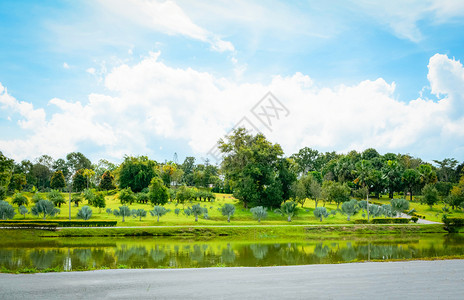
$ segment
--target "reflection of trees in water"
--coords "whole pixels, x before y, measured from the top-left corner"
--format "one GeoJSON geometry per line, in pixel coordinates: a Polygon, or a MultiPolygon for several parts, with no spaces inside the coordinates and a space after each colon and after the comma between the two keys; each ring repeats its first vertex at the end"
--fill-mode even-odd
{"type": "Polygon", "coordinates": [[[261,260],[265,257],[269,250],[269,249],[268,245],[264,244],[252,244],[249,246],[253,254],[256,259],[261,260]]]}
{"type": "Polygon", "coordinates": [[[289,243],[284,247],[280,247],[280,248],[278,252],[284,264],[292,265],[297,264],[301,261],[302,261],[304,256],[305,256],[304,252],[299,251],[296,244],[293,244],[289,243]]]}
{"type": "Polygon", "coordinates": [[[147,255],[147,250],[145,246],[141,246],[127,247],[128,246],[124,244],[114,252],[117,258],[118,262],[127,262],[131,260],[132,259],[139,259],[142,257],[146,257],[147,255]]]}
{"type": "Polygon", "coordinates": [[[190,251],[190,256],[191,260],[198,262],[202,262],[204,258],[204,252],[199,245],[195,244],[194,246],[193,244],[193,251],[190,251]]]}
{"type": "Polygon", "coordinates": [[[13,261],[13,250],[0,249],[0,266],[2,266],[10,268],[16,263],[14,262],[13,261]]]}
{"type": "Polygon", "coordinates": [[[227,248],[224,248],[222,251],[221,258],[224,263],[232,263],[235,261],[236,257],[234,250],[231,248],[230,244],[227,244],[227,248]]]}
{"type": "Polygon", "coordinates": [[[343,261],[351,261],[356,259],[357,258],[357,254],[355,249],[352,247],[351,243],[347,243],[346,247],[344,248],[340,248],[340,250],[338,252],[341,257],[342,257],[343,261]]]}
{"type": "Polygon", "coordinates": [[[321,258],[326,258],[330,251],[330,248],[326,245],[322,245],[324,244],[320,243],[318,244],[317,244],[314,250],[314,253],[316,257],[321,258]]]}
{"type": "Polygon", "coordinates": [[[78,259],[80,262],[84,264],[88,262],[92,257],[92,253],[91,249],[74,249],[72,253],[74,257],[78,259]]]}
{"type": "Polygon", "coordinates": [[[155,248],[150,251],[150,255],[154,262],[159,262],[164,260],[166,256],[166,252],[161,249],[160,249],[158,245],[156,245],[155,248]]]}
{"type": "Polygon", "coordinates": [[[57,250],[33,250],[30,254],[30,258],[32,265],[38,269],[46,269],[52,267],[52,265],[58,252],[57,250]]]}

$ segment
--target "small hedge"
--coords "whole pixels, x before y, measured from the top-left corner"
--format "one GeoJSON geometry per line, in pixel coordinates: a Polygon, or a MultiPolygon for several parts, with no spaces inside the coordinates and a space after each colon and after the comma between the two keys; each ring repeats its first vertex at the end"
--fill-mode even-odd
{"type": "Polygon", "coordinates": [[[355,222],[355,224],[366,224],[368,223],[367,219],[356,219],[355,222]]]}
{"type": "Polygon", "coordinates": [[[410,215],[417,217],[421,219],[426,219],[426,216],[424,215],[419,214],[415,212],[410,215]]]}
{"type": "Polygon", "coordinates": [[[455,233],[459,231],[463,226],[464,228],[464,218],[460,218],[452,217],[454,218],[449,218],[445,215],[442,219],[442,220],[444,224],[444,229],[449,232],[451,233],[455,233]]]}
{"type": "Polygon", "coordinates": [[[0,227],[10,228],[25,229],[35,229],[52,230],[56,230],[57,225],[56,224],[46,223],[26,222],[10,222],[6,221],[8,222],[2,222],[0,223],[0,227]]]}
{"type": "Polygon", "coordinates": [[[4,223],[20,224],[18,223],[29,224],[33,223],[36,224],[52,224],[57,225],[54,227],[111,227],[116,225],[118,221],[102,220],[91,220],[87,221],[77,220],[33,220],[0,220],[0,228],[4,223]]]}
{"type": "Polygon", "coordinates": [[[405,224],[409,223],[410,219],[406,218],[376,218],[372,219],[372,221],[373,224],[405,224]]]}

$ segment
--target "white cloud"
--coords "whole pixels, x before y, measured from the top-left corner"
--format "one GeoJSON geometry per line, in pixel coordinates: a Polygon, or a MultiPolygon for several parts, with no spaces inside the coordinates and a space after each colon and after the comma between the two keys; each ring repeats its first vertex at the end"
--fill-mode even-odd
{"type": "Polygon", "coordinates": [[[390,27],[395,35],[401,38],[410,40],[414,42],[420,42],[424,37],[417,23],[423,21],[432,24],[437,24],[444,23],[457,18],[464,16],[464,1],[458,0],[415,0],[409,1],[395,0],[389,1],[352,1],[354,5],[375,18],[378,22],[383,23],[390,27]]]}
{"type": "Polygon", "coordinates": [[[100,2],[107,10],[125,18],[130,21],[144,27],[171,35],[182,35],[194,39],[209,43],[211,46],[212,50],[221,52],[228,51],[234,51],[234,47],[231,42],[222,40],[220,37],[199,26],[193,22],[180,6],[173,1],[168,0],[164,1],[130,0],[100,0],[100,2]]]}
{"type": "Polygon", "coordinates": [[[90,68],[89,68],[85,71],[88,73],[94,75],[96,73],[96,69],[92,67],[90,68]]]}
{"type": "Polygon", "coordinates": [[[70,67],[65,61],[63,64],[63,68],[65,69],[69,69],[70,67]]]}
{"type": "Polygon", "coordinates": [[[203,155],[214,146],[216,141],[245,116],[274,142],[279,142],[288,155],[305,146],[323,150],[347,151],[353,149],[361,150],[368,147],[374,147],[381,151],[409,153],[428,159],[453,156],[463,160],[464,116],[464,69],[461,63],[438,53],[430,59],[428,76],[433,94],[443,96],[438,102],[422,98],[406,102],[395,100],[395,83],[389,83],[381,78],[373,81],[367,80],[351,86],[319,87],[306,75],[299,73],[287,77],[276,76],[267,84],[240,83],[189,68],[172,68],[159,60],[160,53],[152,53],[135,65],[122,64],[108,73],[104,82],[109,94],[90,94],[87,103],[71,102],[60,99],[52,99],[49,103],[60,110],[47,118],[43,109],[36,109],[29,103],[17,101],[0,84],[0,104],[3,109],[12,109],[21,115],[20,125],[30,135],[12,140],[0,140],[0,147],[4,153],[17,159],[30,158],[46,153],[57,157],[78,149],[81,143],[91,143],[111,158],[121,158],[123,154],[152,154],[160,147],[152,140],[162,140],[166,143],[177,140],[185,141],[198,156],[203,155]],[[270,132],[249,111],[269,90],[289,109],[289,117],[275,120],[270,132]]]}

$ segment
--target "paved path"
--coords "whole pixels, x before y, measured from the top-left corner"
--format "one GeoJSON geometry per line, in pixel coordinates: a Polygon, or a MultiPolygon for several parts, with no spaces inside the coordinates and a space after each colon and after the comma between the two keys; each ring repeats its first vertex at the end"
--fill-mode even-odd
{"type": "Polygon", "coordinates": [[[54,273],[18,275],[0,274],[0,299],[218,299],[401,299],[462,299],[464,292],[464,260],[449,260],[443,261],[378,262],[329,265],[290,266],[286,267],[178,269],[112,270],[107,270],[84,272],[54,273]]]}

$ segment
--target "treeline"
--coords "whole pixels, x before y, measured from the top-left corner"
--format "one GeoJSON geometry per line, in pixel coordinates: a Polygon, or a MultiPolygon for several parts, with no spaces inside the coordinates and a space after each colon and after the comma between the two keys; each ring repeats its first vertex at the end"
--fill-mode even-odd
{"type": "MultiPolygon", "coordinates": [[[[171,161],[157,162],[145,156],[126,156],[121,164],[117,165],[103,159],[94,164],[82,153],[74,152],[56,160],[47,155],[43,155],[32,161],[26,160],[16,162],[6,157],[0,151],[0,200],[18,191],[26,190],[30,191],[71,190],[77,193],[89,188],[94,188],[98,190],[129,189],[134,193],[147,192],[152,179],[156,177],[173,193],[183,186],[215,192],[233,193],[245,206],[259,206],[277,208],[286,200],[293,199],[303,204],[308,199],[329,201],[334,201],[338,204],[348,201],[352,198],[378,197],[383,194],[388,194],[391,199],[396,192],[414,201],[414,195],[422,195],[421,200],[431,205],[445,199],[454,209],[464,203],[464,194],[463,163],[451,158],[426,162],[419,158],[406,154],[387,153],[382,155],[372,148],[367,149],[362,152],[352,151],[346,154],[341,154],[334,152],[322,152],[306,147],[285,158],[280,144],[272,144],[262,134],[251,135],[244,128],[239,128],[218,143],[224,158],[219,167],[208,162],[196,163],[195,157],[187,157],[181,165],[171,161]]],[[[170,195],[173,200],[176,195],[170,195]]]]}

